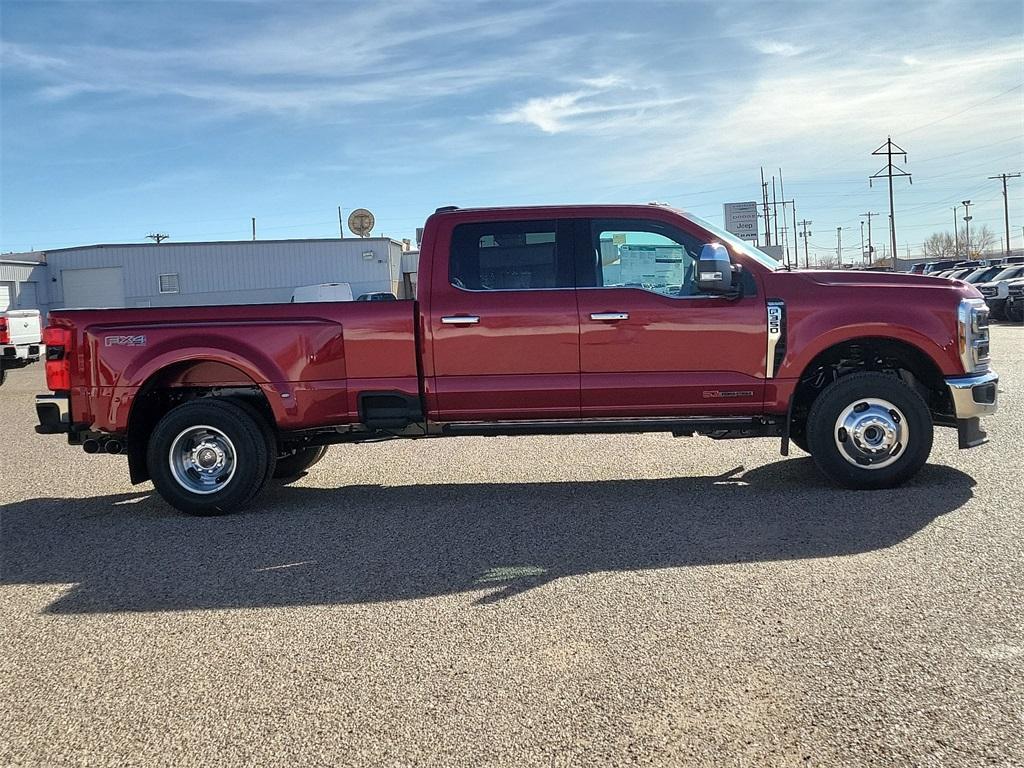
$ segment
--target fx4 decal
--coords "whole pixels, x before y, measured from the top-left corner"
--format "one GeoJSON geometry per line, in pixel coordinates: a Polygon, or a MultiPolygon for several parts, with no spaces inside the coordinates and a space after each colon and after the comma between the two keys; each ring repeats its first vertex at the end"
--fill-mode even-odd
{"type": "Polygon", "coordinates": [[[147,342],[145,335],[124,335],[122,336],[107,336],[105,339],[105,346],[109,347],[114,346],[145,346],[147,342]]]}

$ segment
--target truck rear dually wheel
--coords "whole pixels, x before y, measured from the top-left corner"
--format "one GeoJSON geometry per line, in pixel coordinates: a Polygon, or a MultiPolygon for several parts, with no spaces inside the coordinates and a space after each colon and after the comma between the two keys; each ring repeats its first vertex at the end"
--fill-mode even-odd
{"type": "Polygon", "coordinates": [[[268,431],[257,421],[259,417],[251,410],[225,400],[202,399],[189,402],[172,409],[160,420],[152,434],[147,449],[147,462],[150,475],[156,489],[167,502],[182,512],[199,515],[217,515],[231,512],[244,506],[261,491],[272,472],[276,454],[268,437],[268,431]]]}
{"type": "Polygon", "coordinates": [[[927,406],[917,393],[895,376],[873,372],[846,375],[827,387],[815,400],[807,420],[807,444],[815,463],[826,476],[838,484],[855,489],[877,489],[897,486],[916,474],[927,460],[933,442],[933,425],[927,406]]]}
{"type": "Polygon", "coordinates": [[[327,446],[308,446],[296,450],[287,455],[278,457],[273,477],[277,479],[293,479],[298,477],[306,470],[320,461],[327,452],[327,446]]]}

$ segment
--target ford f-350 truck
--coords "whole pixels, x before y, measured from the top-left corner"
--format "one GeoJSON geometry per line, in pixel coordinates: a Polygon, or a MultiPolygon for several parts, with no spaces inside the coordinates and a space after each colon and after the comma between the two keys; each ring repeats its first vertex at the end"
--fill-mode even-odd
{"type": "Polygon", "coordinates": [[[62,433],[87,451],[126,454],[133,484],[150,479],[167,502],[188,513],[217,515],[251,502],[272,477],[298,474],[320,458],[328,445],[398,438],[664,431],[679,436],[780,437],[783,456],[791,442],[810,453],[820,470],[839,486],[873,490],[903,483],[924,465],[932,446],[934,425],[957,428],[961,449],[986,442],[979,418],[997,411],[997,374],[990,368],[988,311],[977,289],[964,283],[914,275],[843,271],[788,271],[754,246],[685,213],[657,205],[438,209],[423,228],[417,300],[236,306],[53,311],[45,335],[48,394],[38,397],[39,433],[62,433]]]}

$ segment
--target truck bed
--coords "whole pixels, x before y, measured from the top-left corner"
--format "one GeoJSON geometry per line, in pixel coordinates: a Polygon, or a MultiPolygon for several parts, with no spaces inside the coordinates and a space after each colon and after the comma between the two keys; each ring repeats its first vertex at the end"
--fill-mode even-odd
{"type": "Polygon", "coordinates": [[[259,387],[265,394],[280,430],[296,430],[358,421],[359,392],[394,391],[419,396],[415,327],[416,302],[397,301],[74,310],[55,310],[50,315],[50,324],[71,330],[71,421],[116,433],[124,429],[133,400],[147,387],[259,387]]]}

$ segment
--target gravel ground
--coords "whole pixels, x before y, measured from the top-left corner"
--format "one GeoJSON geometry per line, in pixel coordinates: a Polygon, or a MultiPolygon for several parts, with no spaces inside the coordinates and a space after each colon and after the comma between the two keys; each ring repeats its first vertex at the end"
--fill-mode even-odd
{"type": "Polygon", "coordinates": [[[658,435],[467,439],[335,447],[310,474],[288,486],[276,486],[247,514],[206,520],[181,516],[154,496],[150,486],[130,487],[123,458],[91,455],[33,432],[32,396],[43,388],[41,365],[14,372],[0,392],[0,420],[7,436],[0,451],[0,765],[378,765],[397,766],[768,765],[919,766],[1024,765],[1024,537],[1020,449],[1024,436],[1024,328],[995,327],[993,349],[1002,380],[1002,411],[988,422],[992,444],[960,453],[953,430],[938,430],[930,464],[905,488],[869,494],[837,490],[823,483],[807,456],[779,457],[777,441],[681,439],[658,435]]]}

